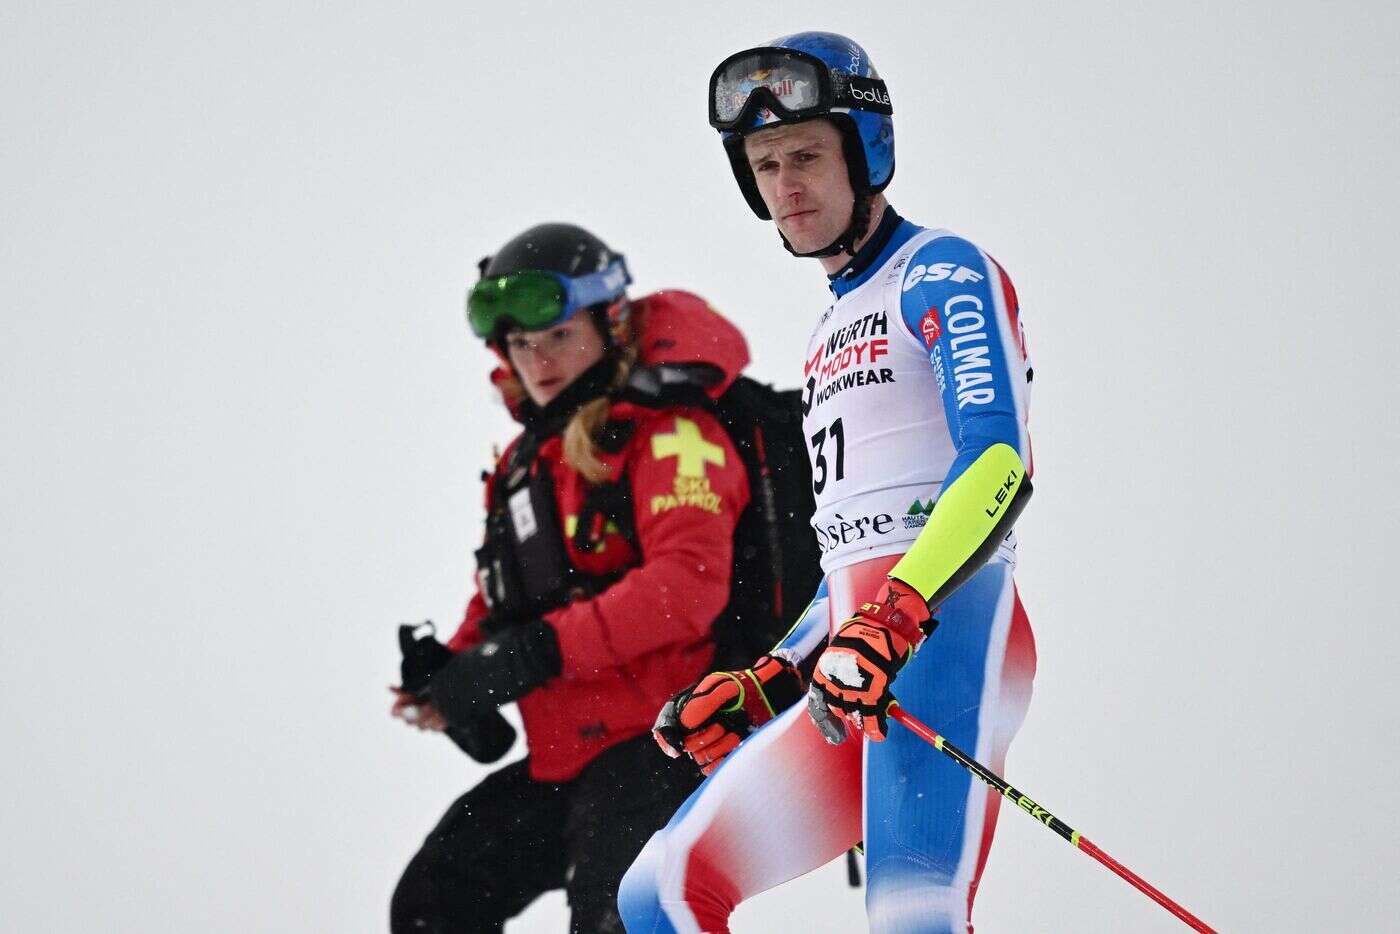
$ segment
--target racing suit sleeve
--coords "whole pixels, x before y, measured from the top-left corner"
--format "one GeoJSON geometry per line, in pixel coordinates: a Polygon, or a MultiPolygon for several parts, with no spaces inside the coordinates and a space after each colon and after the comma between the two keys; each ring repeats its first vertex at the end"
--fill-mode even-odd
{"type": "Polygon", "coordinates": [[[932,240],[915,252],[902,283],[901,318],[912,335],[926,347],[940,387],[941,401],[957,452],[925,528],[889,574],[917,590],[934,608],[978,570],[1008,534],[1031,494],[1029,438],[1026,427],[1029,373],[1014,289],[1002,268],[968,241],[950,236],[932,240]]]}
{"type": "Polygon", "coordinates": [[[629,445],[625,471],[630,476],[636,539],[642,562],[602,593],[545,615],[557,632],[565,677],[587,675],[600,670],[617,667],[668,645],[693,643],[708,638],[714,621],[729,600],[734,528],[750,497],[744,465],[725,431],[709,413],[696,409],[678,409],[640,423],[629,445]]]}

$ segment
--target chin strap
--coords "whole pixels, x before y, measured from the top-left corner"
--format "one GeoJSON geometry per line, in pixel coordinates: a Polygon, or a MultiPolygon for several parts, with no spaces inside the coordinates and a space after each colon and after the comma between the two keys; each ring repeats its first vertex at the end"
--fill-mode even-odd
{"type": "Polygon", "coordinates": [[[779,231],[783,246],[794,256],[804,258],[818,258],[834,256],[844,253],[854,256],[857,244],[869,225],[871,204],[873,199],[871,193],[863,191],[854,198],[851,221],[845,229],[833,242],[818,250],[802,253],[796,251],[786,237],[779,231]]]}

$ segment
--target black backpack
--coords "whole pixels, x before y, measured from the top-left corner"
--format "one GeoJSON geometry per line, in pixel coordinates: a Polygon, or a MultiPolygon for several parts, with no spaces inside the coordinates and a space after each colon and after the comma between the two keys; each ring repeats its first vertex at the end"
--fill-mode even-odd
{"type": "Polygon", "coordinates": [[[746,465],[751,499],[735,530],[730,602],[715,624],[716,667],[725,669],[747,665],[770,649],[786,635],[813,596],[821,580],[820,555],[810,521],[815,509],[806,441],[802,431],[801,391],[779,390],[741,375],[716,403],[715,412],[746,465]]]}
{"type": "MultiPolygon", "coordinates": [[[[714,623],[715,669],[743,668],[770,649],[788,633],[821,582],[820,553],[809,521],[815,510],[810,468],[802,425],[800,390],[778,390],[742,375],[715,401],[704,390],[721,376],[715,367],[691,364],[638,368],[621,396],[654,409],[686,404],[710,410],[728,434],[746,468],[751,500],[735,526],[729,602],[714,623]]],[[[575,542],[581,548],[589,546],[589,530],[603,527],[596,519],[599,512],[631,539],[635,534],[629,479],[595,488],[581,508],[575,542]]]]}

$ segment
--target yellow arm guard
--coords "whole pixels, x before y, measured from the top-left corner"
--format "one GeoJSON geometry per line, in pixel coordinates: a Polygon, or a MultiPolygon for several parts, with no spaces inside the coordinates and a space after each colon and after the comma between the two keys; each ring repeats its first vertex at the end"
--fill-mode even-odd
{"type": "Polygon", "coordinates": [[[888,575],[911,586],[934,608],[983,566],[1009,532],[1033,490],[1018,452],[1003,442],[989,446],[951,485],[943,489],[925,527],[908,550],[888,575]]]}

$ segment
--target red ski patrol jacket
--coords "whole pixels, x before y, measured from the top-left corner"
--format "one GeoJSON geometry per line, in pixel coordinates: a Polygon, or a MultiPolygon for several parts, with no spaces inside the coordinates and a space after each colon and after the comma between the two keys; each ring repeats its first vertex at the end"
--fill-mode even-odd
{"type": "MultiPolygon", "coordinates": [[[[636,543],[630,542],[610,524],[595,551],[580,551],[571,540],[589,483],[564,461],[560,436],[543,442],[536,459],[551,472],[569,558],[584,574],[602,576],[623,572],[623,576],[602,592],[543,615],[558,633],[563,673],[519,700],[529,750],[531,777],[543,781],[568,781],[604,749],[650,731],[658,709],[670,696],[706,672],[713,656],[712,624],[729,600],[733,532],[750,496],[745,467],[726,432],[707,410],[689,407],[654,409],[626,402],[614,402],[609,419],[632,422],[635,430],[621,451],[598,455],[630,483],[636,543]]],[[[711,395],[724,391],[748,359],[738,332],[695,296],[667,291],[633,302],[634,314],[655,312],[656,328],[643,324],[642,365],[687,356],[676,340],[679,333],[705,334],[705,345],[689,357],[722,366],[726,376],[711,395]],[[740,348],[715,353],[715,341],[737,338],[740,348]],[[724,326],[716,336],[711,317],[724,326]],[[662,350],[646,344],[652,334],[662,350]],[[685,328],[661,326],[667,321],[685,328]]],[[[469,603],[463,624],[447,645],[456,652],[479,642],[487,608],[479,590],[469,603]]],[[[498,474],[510,451],[497,464],[498,474]]]]}

